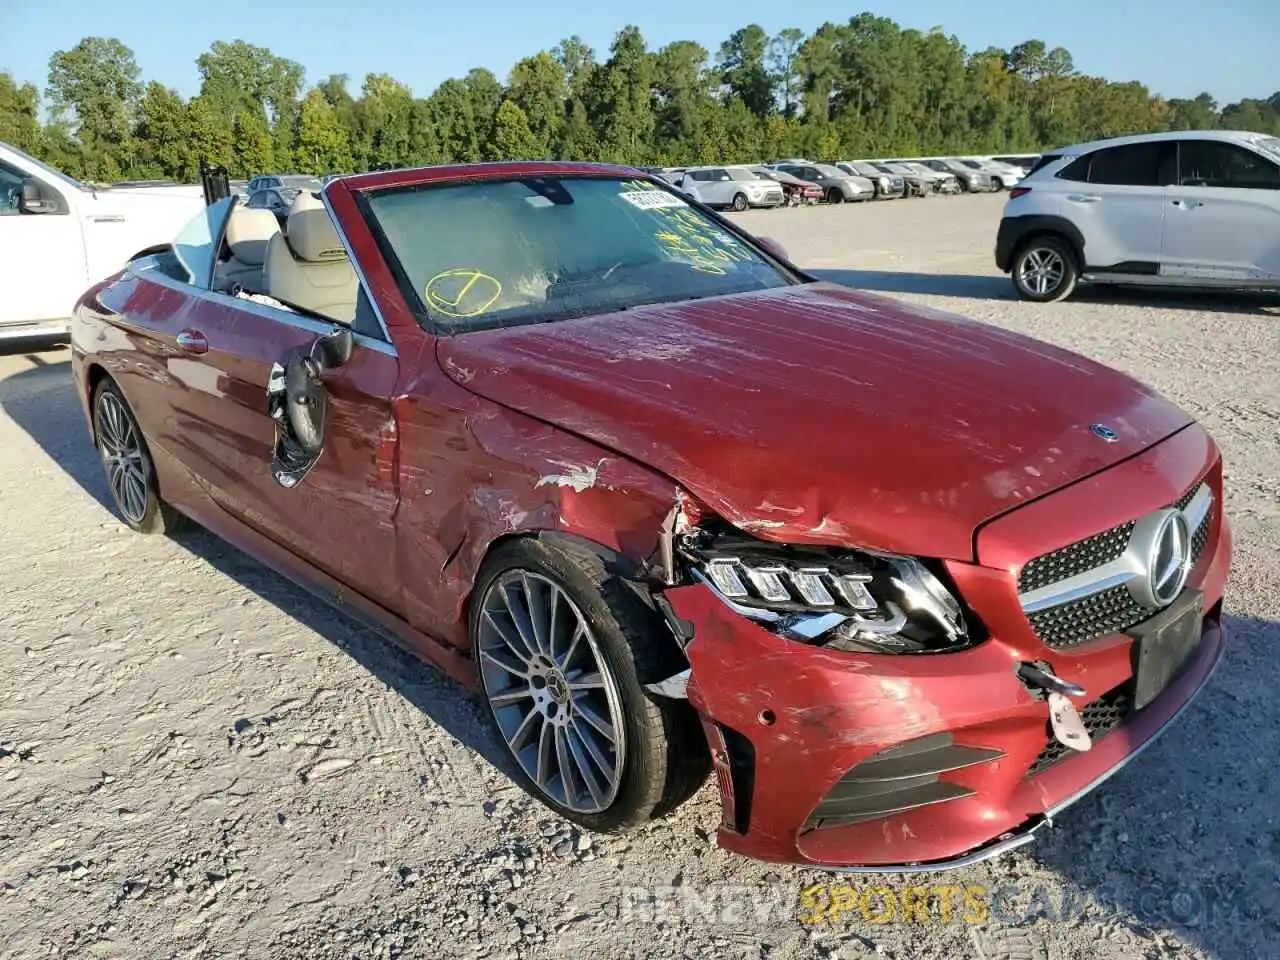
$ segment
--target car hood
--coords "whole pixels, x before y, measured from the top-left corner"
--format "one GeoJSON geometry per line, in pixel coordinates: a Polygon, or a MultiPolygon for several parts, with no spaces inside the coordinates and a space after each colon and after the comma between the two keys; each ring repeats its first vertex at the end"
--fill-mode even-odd
{"type": "Polygon", "coordinates": [[[438,341],[438,360],[448,376],[475,393],[578,434],[675,479],[708,508],[757,536],[778,541],[851,546],[954,559],[972,559],[975,528],[995,516],[1126,458],[1191,423],[1186,414],[1133,379],[1081,357],[996,327],[829,284],[814,283],[559,322],[475,332],[438,341]],[[1116,435],[1110,443],[1090,431],[1091,423],[1105,423],[1116,435]]]}

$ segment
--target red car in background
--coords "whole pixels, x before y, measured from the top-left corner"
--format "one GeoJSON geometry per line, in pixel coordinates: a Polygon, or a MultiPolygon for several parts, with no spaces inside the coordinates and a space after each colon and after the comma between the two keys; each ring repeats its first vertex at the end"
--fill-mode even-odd
{"type": "Polygon", "coordinates": [[[560,814],[592,830],[620,829],[672,811],[715,769],[723,806],[719,842],[746,855],[839,868],[951,867],[1015,847],[1145,746],[1203,687],[1224,649],[1220,606],[1231,554],[1219,454],[1210,436],[1186,414],[1131,378],[1064,351],[994,327],[812,279],[777,249],[637,171],[587,164],[521,163],[440,167],[343,176],[296,200],[284,225],[229,198],[211,206],[169,246],[148,251],[81,298],[72,331],[75,380],[120,514],[135,531],[162,532],[186,516],[392,634],[409,649],[481,692],[523,786],[560,814]]]}

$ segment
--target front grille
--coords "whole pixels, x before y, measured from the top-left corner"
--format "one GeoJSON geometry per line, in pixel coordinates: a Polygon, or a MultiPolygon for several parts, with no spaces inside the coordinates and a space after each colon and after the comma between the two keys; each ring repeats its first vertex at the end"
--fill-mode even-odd
{"type": "MultiPolygon", "coordinates": [[[[1129,694],[1122,688],[1118,687],[1085,706],[1080,712],[1085,727],[1094,743],[1119,726],[1131,715],[1133,702],[1129,694]]],[[[1053,735],[1051,725],[1046,721],[1046,736],[1049,742],[1028,771],[1027,776],[1033,776],[1043,771],[1068,755],[1075,752],[1058,741],[1053,735]]]]}
{"type": "Polygon", "coordinates": [[[1028,618],[1036,634],[1046,645],[1056,648],[1069,648],[1100,636],[1124,631],[1142,622],[1155,612],[1138,603],[1124,585],[1086,596],[1082,599],[1028,614],[1028,618]]]}
{"type": "Polygon", "coordinates": [[[1019,593],[1025,593],[1062,580],[1116,559],[1123,554],[1136,521],[1131,521],[1031,560],[1023,568],[1019,577],[1019,593]]]}
{"type": "MultiPolygon", "coordinates": [[[[1059,649],[1074,647],[1100,636],[1126,631],[1152,616],[1156,611],[1137,603],[1125,586],[1117,586],[1074,600],[1026,614],[1031,627],[1042,642],[1051,647],[1059,649]]],[[[1029,561],[1018,575],[1018,590],[1023,594],[1057,583],[1115,560],[1123,554],[1137,521],[1130,521],[1029,561]]],[[[1208,547],[1212,520],[1211,514],[1206,516],[1191,537],[1191,563],[1194,568],[1208,547]]],[[[1170,506],[1184,511],[1203,485],[1197,484],[1170,506]]]]}

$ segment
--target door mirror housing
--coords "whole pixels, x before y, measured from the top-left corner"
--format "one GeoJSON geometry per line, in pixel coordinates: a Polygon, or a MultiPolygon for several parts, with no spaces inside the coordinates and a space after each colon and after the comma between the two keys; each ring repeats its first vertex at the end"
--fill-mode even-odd
{"type": "Polygon", "coordinates": [[[39,180],[28,176],[22,182],[21,195],[19,208],[22,213],[35,214],[40,214],[56,212],[58,205],[55,201],[47,198],[39,180]]]}
{"type": "Polygon", "coordinates": [[[776,258],[789,263],[789,258],[786,249],[777,241],[771,237],[761,236],[756,238],[758,244],[764,248],[772,255],[776,258]]]}
{"type": "Polygon", "coordinates": [[[350,359],[353,348],[353,334],[351,328],[344,324],[335,324],[331,331],[318,339],[313,348],[312,355],[324,369],[332,369],[344,366],[350,359]]]}

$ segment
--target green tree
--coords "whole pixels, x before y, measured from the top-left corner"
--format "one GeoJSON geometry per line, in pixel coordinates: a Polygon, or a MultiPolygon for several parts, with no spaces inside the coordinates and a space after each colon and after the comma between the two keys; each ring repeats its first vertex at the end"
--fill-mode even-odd
{"type": "Polygon", "coordinates": [[[125,44],[114,38],[87,37],[70,50],[56,52],[51,58],[47,93],[54,113],[59,116],[70,110],[74,115],[74,135],[83,149],[86,175],[108,181],[118,177],[130,167],[132,160],[131,127],[142,88],[138,80],[140,72],[132,52],[125,44]]]}
{"type": "Polygon", "coordinates": [[[136,132],[139,159],[155,177],[182,178],[193,166],[191,157],[192,147],[191,114],[187,105],[176,91],[165,87],[160,82],[152,81],[147,86],[139,107],[139,121],[136,132]]]}
{"type": "Polygon", "coordinates": [[[654,127],[651,91],[654,71],[653,57],[648,53],[644,39],[636,26],[626,26],[618,33],[611,48],[611,57],[594,75],[590,106],[592,123],[597,133],[600,158],[611,163],[645,163],[650,152],[654,127]]]}
{"type": "Polygon", "coordinates": [[[242,110],[237,114],[234,125],[233,154],[232,173],[248,179],[274,169],[273,143],[270,132],[262,118],[255,112],[242,110]]]}
{"type": "Polygon", "coordinates": [[[722,81],[730,96],[741,100],[753,114],[762,119],[774,109],[775,75],[770,72],[766,63],[769,46],[769,35],[758,25],[752,24],[734,32],[720,47],[717,62],[722,81]]]}
{"type": "Polygon", "coordinates": [[[492,138],[487,159],[495,160],[536,158],[540,142],[533,132],[524,111],[512,100],[503,100],[496,112],[492,138]]]}
{"type": "Polygon", "coordinates": [[[30,84],[17,85],[10,73],[0,70],[0,142],[6,142],[28,152],[37,151],[41,145],[37,88],[30,84]]]}
{"type": "Polygon", "coordinates": [[[335,112],[319,89],[311,89],[304,97],[298,113],[296,140],[293,156],[294,163],[301,171],[316,174],[347,170],[351,165],[350,141],[335,112]]]}
{"type": "Polygon", "coordinates": [[[507,92],[510,101],[520,108],[527,119],[527,124],[534,138],[530,156],[549,157],[559,152],[565,119],[564,106],[566,98],[566,77],[564,67],[549,53],[544,51],[516,63],[509,76],[507,92]]]}
{"type": "Polygon", "coordinates": [[[775,87],[780,93],[784,116],[788,119],[796,115],[800,105],[799,100],[802,84],[799,68],[800,51],[805,38],[804,32],[796,28],[786,28],[778,33],[769,43],[768,52],[768,66],[774,81],[775,87]]]}

